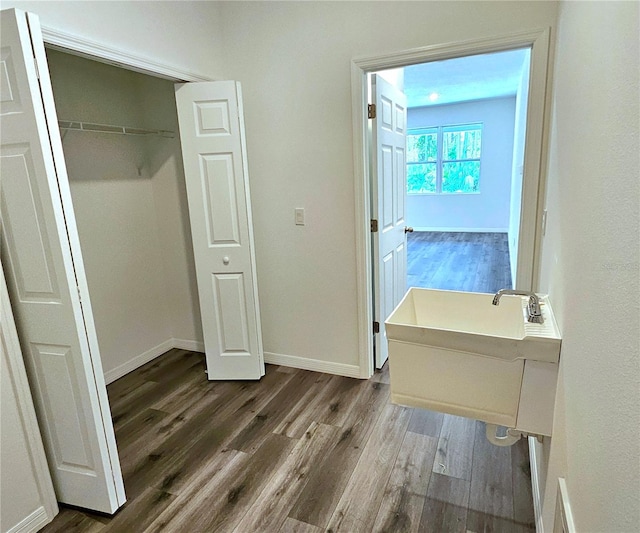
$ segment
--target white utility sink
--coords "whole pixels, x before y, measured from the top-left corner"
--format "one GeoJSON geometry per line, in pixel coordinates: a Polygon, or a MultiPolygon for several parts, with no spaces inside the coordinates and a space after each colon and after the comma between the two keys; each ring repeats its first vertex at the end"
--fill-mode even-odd
{"type": "Polygon", "coordinates": [[[550,435],[561,338],[552,310],[545,296],[539,296],[543,320],[542,324],[527,322],[528,297],[504,295],[498,306],[492,305],[493,295],[489,294],[411,288],[385,323],[389,352],[392,402],[399,403],[477,419],[538,434],[550,435]]]}
{"type": "Polygon", "coordinates": [[[440,347],[510,360],[517,359],[528,359],[558,363],[560,336],[551,309],[544,296],[539,297],[544,322],[540,324],[526,322],[527,297],[515,296],[503,296],[498,306],[492,305],[492,294],[411,288],[385,323],[388,339],[440,347]]]}

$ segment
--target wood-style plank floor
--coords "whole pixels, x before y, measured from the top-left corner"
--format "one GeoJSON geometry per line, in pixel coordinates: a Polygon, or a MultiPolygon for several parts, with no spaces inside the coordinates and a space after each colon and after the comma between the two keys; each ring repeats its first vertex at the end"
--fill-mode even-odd
{"type": "Polygon", "coordinates": [[[503,288],[511,288],[511,275],[507,233],[424,232],[407,233],[407,281],[408,287],[416,287],[477,292],[494,293],[503,288]]]}
{"type": "Polygon", "coordinates": [[[260,382],[207,382],[202,353],[173,350],[108,386],[128,502],[113,518],[64,507],[45,532],[271,532],[275,533],[362,532],[535,532],[526,439],[511,447],[495,447],[486,440],[481,422],[390,404],[387,369],[367,381],[268,365],[266,374],[260,382]]]}

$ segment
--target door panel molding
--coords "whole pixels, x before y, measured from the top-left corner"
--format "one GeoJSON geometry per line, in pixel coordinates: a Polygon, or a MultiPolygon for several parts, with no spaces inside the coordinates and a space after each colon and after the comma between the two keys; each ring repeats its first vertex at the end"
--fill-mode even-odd
{"type": "MultiPolygon", "coordinates": [[[[0,465],[6,480],[19,478],[23,483],[30,479],[34,482],[37,494],[31,494],[37,507],[7,531],[37,531],[52,520],[59,511],[33,402],[6,284],[4,270],[0,269],[0,351],[2,359],[2,448],[2,464],[6,461],[13,463],[7,472],[7,464],[0,465]],[[12,452],[12,443],[20,442],[28,460],[20,461],[12,452]],[[12,424],[12,412],[14,408],[19,422],[12,424]],[[6,426],[10,426],[10,432],[4,433],[6,426]],[[25,468],[28,461],[30,468],[25,468]]],[[[3,506],[13,502],[21,496],[19,491],[14,494],[3,494],[3,506]]],[[[22,505],[29,504],[21,499],[19,509],[11,509],[21,518],[20,511],[26,509],[22,505]]]]}
{"type": "Polygon", "coordinates": [[[476,54],[497,52],[526,47],[531,47],[529,94],[527,109],[527,131],[525,149],[521,218],[516,286],[523,289],[536,289],[538,282],[541,239],[541,223],[546,181],[547,126],[549,117],[549,94],[547,87],[549,71],[550,28],[542,28],[487,38],[452,43],[438,44],[374,56],[354,58],[351,63],[352,112],[355,204],[356,254],[359,354],[360,377],[367,378],[373,374],[373,361],[374,345],[370,330],[373,319],[372,264],[372,252],[370,234],[371,206],[372,193],[368,163],[370,159],[369,147],[366,141],[368,120],[366,111],[368,102],[367,75],[376,71],[476,54]],[[524,264],[530,268],[521,268],[524,264]]]}
{"type": "Polygon", "coordinates": [[[245,379],[260,379],[264,372],[264,358],[262,345],[249,186],[240,85],[232,81],[177,84],[175,89],[193,245],[208,376],[208,380],[245,379]]]}

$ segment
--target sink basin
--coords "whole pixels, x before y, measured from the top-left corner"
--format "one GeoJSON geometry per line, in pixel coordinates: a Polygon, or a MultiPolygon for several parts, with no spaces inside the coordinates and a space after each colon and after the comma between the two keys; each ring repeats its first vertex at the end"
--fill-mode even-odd
{"type": "Polygon", "coordinates": [[[492,294],[411,288],[398,306],[385,322],[387,338],[405,342],[439,347],[509,360],[526,359],[557,363],[561,338],[551,309],[545,296],[539,296],[543,318],[543,324],[528,323],[526,318],[528,297],[504,295],[498,306],[492,305],[492,294]]]}
{"type": "Polygon", "coordinates": [[[391,383],[391,398],[394,403],[429,409],[471,418],[548,435],[551,422],[561,338],[553,313],[545,295],[539,296],[544,323],[538,324],[526,322],[528,297],[504,295],[497,306],[492,305],[492,294],[411,288],[385,323],[388,346],[391,383]],[[534,421],[519,419],[519,413],[533,414],[534,421]]]}

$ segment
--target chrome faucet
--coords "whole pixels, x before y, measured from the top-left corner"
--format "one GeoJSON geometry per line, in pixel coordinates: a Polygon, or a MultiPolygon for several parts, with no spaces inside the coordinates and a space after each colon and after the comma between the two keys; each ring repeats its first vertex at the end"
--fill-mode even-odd
{"type": "Polygon", "coordinates": [[[531,323],[537,323],[542,324],[543,322],[538,296],[534,293],[529,291],[506,289],[500,289],[494,296],[492,302],[493,305],[499,305],[500,298],[504,295],[513,295],[528,296],[529,300],[527,308],[528,315],[527,320],[531,323]]]}

